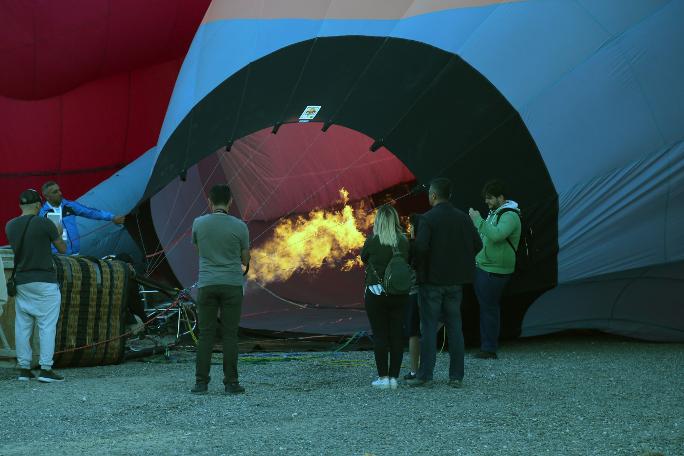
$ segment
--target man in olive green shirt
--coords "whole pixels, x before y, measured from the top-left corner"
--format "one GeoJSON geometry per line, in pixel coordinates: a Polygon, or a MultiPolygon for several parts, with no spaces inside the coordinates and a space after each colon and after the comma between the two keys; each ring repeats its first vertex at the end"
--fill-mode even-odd
{"type": "Polygon", "coordinates": [[[478,211],[471,208],[469,214],[482,240],[483,247],[476,257],[476,271],[474,283],[474,289],[480,305],[480,332],[481,350],[475,357],[483,359],[496,359],[500,326],[500,303],[503,292],[515,269],[516,253],[521,235],[520,210],[516,202],[507,200],[504,195],[505,187],[501,181],[493,180],[486,184],[482,193],[489,210],[487,218],[483,219],[478,211]]]}
{"type": "Polygon", "coordinates": [[[212,213],[201,216],[193,221],[192,240],[199,252],[198,307],[199,315],[200,335],[196,361],[196,383],[191,393],[207,393],[210,378],[211,355],[213,347],[217,318],[220,311],[223,340],[223,367],[225,392],[231,394],[243,393],[244,389],[238,382],[237,362],[238,354],[237,339],[243,295],[243,266],[247,267],[250,261],[248,228],[243,221],[227,213],[232,202],[232,196],[228,185],[216,185],[211,190],[209,196],[209,206],[212,213]]]}

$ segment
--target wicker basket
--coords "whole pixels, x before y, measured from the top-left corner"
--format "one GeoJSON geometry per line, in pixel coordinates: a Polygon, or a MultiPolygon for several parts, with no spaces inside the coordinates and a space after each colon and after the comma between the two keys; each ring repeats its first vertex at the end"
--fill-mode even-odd
{"type": "MultiPolygon", "coordinates": [[[[125,329],[124,322],[127,306],[127,292],[131,275],[130,269],[126,263],[118,261],[103,261],[84,257],[55,255],[54,259],[61,291],[62,300],[56,334],[54,363],[58,367],[94,366],[119,363],[123,360],[125,344],[123,334],[125,329]]],[[[10,346],[10,350],[4,349],[2,355],[6,359],[13,354],[14,343],[14,301],[11,297],[5,308],[5,313],[0,320],[10,346]]],[[[13,267],[13,263],[7,252],[2,251],[6,274],[12,273],[7,264],[13,267]]],[[[33,347],[35,361],[38,355],[37,328],[34,328],[33,347]]]]}

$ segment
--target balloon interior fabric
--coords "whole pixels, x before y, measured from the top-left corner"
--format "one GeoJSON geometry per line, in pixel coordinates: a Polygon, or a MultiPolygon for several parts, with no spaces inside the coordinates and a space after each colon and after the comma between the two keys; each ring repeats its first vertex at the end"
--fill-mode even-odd
{"type": "MultiPolygon", "coordinates": [[[[320,123],[307,123],[300,125],[283,125],[276,136],[271,133],[271,128],[259,131],[233,143],[230,152],[222,150],[205,158],[185,174],[185,180],[176,179],[151,199],[151,212],[161,247],[177,278],[187,287],[197,279],[197,268],[196,251],[189,241],[193,219],[208,210],[205,192],[215,183],[228,182],[235,195],[234,204],[248,224],[252,240],[253,268],[258,268],[264,260],[254,256],[256,251],[271,237],[280,217],[290,214],[307,214],[317,208],[331,208],[331,212],[341,205],[340,189],[345,189],[352,198],[366,200],[371,208],[370,198],[397,184],[413,182],[415,177],[388,150],[380,149],[374,155],[368,151],[373,140],[357,132],[335,125],[324,133],[320,123]]],[[[247,293],[241,325],[249,328],[296,332],[310,332],[330,334],[348,334],[367,329],[368,324],[362,304],[363,276],[360,267],[341,272],[338,266],[325,265],[305,272],[301,267],[286,279],[265,283],[266,278],[258,274],[246,284],[247,293]]],[[[301,258],[282,261],[284,269],[292,268],[301,263],[301,258]]],[[[319,229],[315,234],[304,238],[304,244],[319,240],[323,234],[319,229]]],[[[426,209],[425,195],[420,195],[420,212],[426,209]]],[[[404,194],[410,191],[410,186],[400,185],[398,191],[404,194]]],[[[285,256],[284,252],[277,251],[276,255],[285,256]]],[[[378,203],[384,201],[376,196],[378,203]]]]}
{"type": "MultiPolygon", "coordinates": [[[[180,282],[187,287],[195,281],[196,256],[187,236],[192,218],[206,211],[205,193],[213,183],[229,181],[235,192],[235,213],[248,220],[255,249],[265,248],[273,260],[287,252],[267,250],[269,240],[282,229],[299,230],[307,220],[337,220],[339,225],[373,207],[387,188],[398,204],[419,195],[406,196],[414,178],[420,185],[443,175],[455,183],[452,201],[457,207],[484,209],[480,192],[485,181],[496,176],[508,182],[509,197],[521,205],[525,224],[533,229],[532,267],[513,279],[503,306],[504,325],[523,337],[574,328],[590,328],[651,340],[684,340],[684,229],[684,35],[684,0],[522,1],[453,0],[293,1],[212,1],[197,32],[179,73],[156,145],[135,173],[124,169],[119,177],[144,182],[136,202],[148,201],[160,245],[143,248],[150,259],[164,254],[180,282]],[[311,212],[326,207],[327,214],[311,212]]],[[[363,312],[360,268],[351,255],[309,273],[292,265],[293,273],[265,284],[264,276],[250,276],[241,324],[256,328],[314,333],[348,334],[369,329],[363,312]]],[[[98,189],[103,195],[112,189],[106,181],[98,189]]],[[[350,246],[359,240],[349,232],[350,246]]],[[[358,221],[368,230],[369,218],[358,221]]]]}

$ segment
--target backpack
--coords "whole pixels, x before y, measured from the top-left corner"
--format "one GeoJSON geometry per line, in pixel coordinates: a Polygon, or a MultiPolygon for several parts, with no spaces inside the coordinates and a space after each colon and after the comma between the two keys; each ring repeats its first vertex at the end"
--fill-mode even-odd
{"type": "Polygon", "coordinates": [[[517,250],[509,238],[505,239],[514,252],[516,257],[515,270],[516,273],[528,270],[531,267],[532,261],[531,255],[532,251],[533,231],[531,227],[527,225],[526,221],[522,216],[518,210],[511,208],[505,208],[496,214],[496,223],[498,224],[500,217],[507,212],[515,212],[519,217],[521,224],[521,234],[517,250]]]}
{"type": "Polygon", "coordinates": [[[376,276],[381,283],[387,295],[408,295],[412,286],[415,284],[415,273],[402,255],[398,247],[392,247],[393,255],[385,269],[384,275],[382,281],[373,267],[372,269],[376,276]]]}

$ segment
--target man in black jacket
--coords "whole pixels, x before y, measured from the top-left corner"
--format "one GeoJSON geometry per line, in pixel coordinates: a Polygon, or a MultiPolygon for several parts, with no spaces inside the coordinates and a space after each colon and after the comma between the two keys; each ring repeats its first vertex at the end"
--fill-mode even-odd
{"type": "Polygon", "coordinates": [[[431,182],[429,190],[429,203],[433,208],[422,216],[415,245],[417,258],[418,276],[422,281],[419,286],[419,300],[422,332],[420,366],[417,378],[407,381],[412,386],[431,386],[436,359],[436,332],[439,319],[443,316],[447,330],[450,358],[449,379],[449,386],[461,387],[464,374],[464,344],[460,309],[462,298],[462,284],[473,283],[475,271],[475,254],[481,249],[481,241],[467,214],[453,206],[449,201],[451,194],[451,181],[445,178],[437,178],[431,182]]]}

